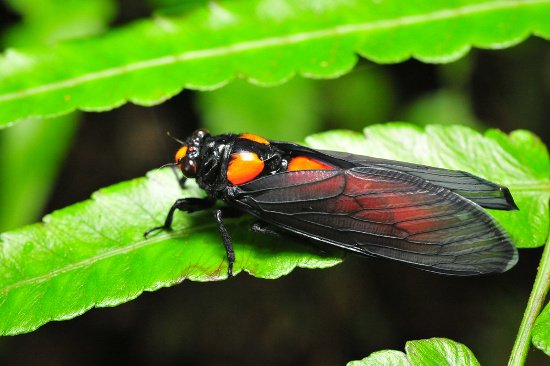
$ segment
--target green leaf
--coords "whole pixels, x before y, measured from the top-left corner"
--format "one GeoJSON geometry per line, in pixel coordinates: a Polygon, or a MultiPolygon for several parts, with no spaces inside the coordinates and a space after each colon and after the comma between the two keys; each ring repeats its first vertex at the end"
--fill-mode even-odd
{"type": "Polygon", "coordinates": [[[0,59],[0,126],[30,116],[56,116],[76,109],[95,111],[110,109],[129,101],[141,105],[157,104],[185,88],[204,90],[218,87],[238,76],[260,85],[281,84],[296,74],[316,78],[336,77],[350,70],[356,62],[358,54],[376,62],[399,62],[412,57],[428,62],[449,62],[463,56],[472,46],[495,49],[516,44],[531,34],[549,38],[550,34],[550,0],[517,1],[513,0],[460,0],[452,2],[417,1],[367,2],[357,0],[304,2],[299,0],[271,1],[212,1],[179,17],[159,17],[138,22],[87,40],[66,42],[53,47],[31,50],[9,50],[0,59]]]}
{"type": "MultiPolygon", "coordinates": [[[[197,281],[212,281],[226,278],[227,265],[225,253],[215,222],[210,213],[176,214],[173,232],[158,232],[148,240],[143,240],[142,233],[149,228],[162,224],[169,208],[177,198],[202,196],[203,192],[190,182],[182,192],[169,168],[152,172],[148,177],[118,184],[99,191],[91,199],[52,213],[44,218],[44,222],[2,234],[0,240],[0,334],[14,334],[30,331],[51,320],[67,319],[83,313],[92,307],[114,306],[134,298],[144,291],[151,291],[189,279],[197,281]]],[[[526,159],[510,166],[502,165],[497,169],[510,169],[515,174],[525,171],[537,177],[534,167],[545,168],[541,161],[548,158],[546,151],[534,136],[524,131],[512,133],[509,139],[502,133],[495,134],[504,140],[498,144],[491,136],[497,132],[489,131],[483,136],[467,128],[457,127],[428,126],[425,131],[403,123],[376,126],[366,129],[367,139],[358,134],[343,132],[324,133],[308,140],[321,148],[345,147],[347,151],[357,151],[375,147],[379,153],[392,151],[405,154],[404,147],[410,144],[418,148],[408,152],[409,156],[431,156],[432,160],[445,159],[447,167],[455,167],[462,160],[452,157],[453,148],[462,147],[467,161],[473,152],[478,162],[477,173],[482,165],[478,161],[495,157],[493,151],[506,151],[506,162],[511,163],[522,150],[526,159]],[[477,151],[471,145],[488,144],[487,150],[477,151]],[[390,137],[396,134],[401,138],[400,143],[390,137]],[[528,143],[521,149],[518,141],[528,143]],[[519,134],[524,139],[512,139],[519,134]]],[[[322,268],[334,265],[341,261],[341,253],[325,256],[305,245],[277,240],[251,232],[248,228],[252,218],[243,217],[239,219],[227,219],[227,225],[233,239],[237,259],[234,268],[235,274],[244,271],[261,278],[276,278],[287,274],[296,267],[311,268],[322,268]]],[[[549,212],[513,212],[518,215],[525,215],[526,223],[549,212]]],[[[530,199],[535,199],[539,195],[527,195],[522,199],[522,192],[517,192],[520,205],[530,199]]],[[[500,221],[507,226],[513,220],[501,216],[500,221]]],[[[541,175],[548,177],[547,168],[541,175]]],[[[537,245],[528,241],[522,244],[537,245]]],[[[537,194],[548,194],[547,190],[537,194]]]]}
{"type": "Polygon", "coordinates": [[[400,351],[390,350],[384,350],[373,353],[364,359],[347,363],[347,366],[410,366],[411,364],[404,353],[400,351]]]}
{"type": "Polygon", "coordinates": [[[549,356],[550,356],[550,301],[545,307],[541,313],[537,318],[532,333],[532,343],[539,349],[549,356]]]}
{"type": "Polygon", "coordinates": [[[467,171],[503,185],[509,188],[520,210],[516,211],[489,211],[511,235],[518,248],[539,247],[544,244],[549,232],[550,218],[549,211],[550,189],[550,158],[545,145],[533,134],[524,130],[517,130],[507,135],[500,131],[491,129],[482,134],[463,126],[446,126],[430,125],[424,128],[405,123],[394,123],[367,127],[363,134],[349,132],[328,132],[309,137],[306,141],[313,147],[321,149],[347,151],[365,155],[467,171]]]}
{"type": "MultiPolygon", "coordinates": [[[[144,241],[143,231],[163,223],[167,210],[178,197],[201,196],[201,191],[192,183],[182,192],[170,168],[153,172],[144,178],[118,184],[95,192],[91,199],[52,213],[44,218],[44,222],[0,235],[0,334],[15,334],[31,331],[51,320],[63,320],[79,315],[93,307],[114,306],[137,297],[142,291],[151,291],[178,283],[186,279],[197,281],[221,280],[227,278],[227,265],[225,251],[211,213],[176,214],[174,232],[160,232],[144,241]]],[[[341,255],[321,256],[313,249],[305,245],[282,242],[249,231],[251,218],[226,220],[233,239],[237,258],[234,268],[234,274],[244,271],[261,278],[276,278],[289,273],[296,267],[311,268],[322,268],[334,265],[341,261],[341,255]]]]}
{"type": "Polygon", "coordinates": [[[346,366],[446,366],[478,366],[479,364],[472,352],[464,345],[453,340],[442,338],[432,338],[430,339],[411,341],[407,342],[405,349],[407,354],[399,351],[387,350],[376,352],[367,357],[362,360],[349,362],[346,366]]]}
{"type": "Polygon", "coordinates": [[[423,340],[411,341],[407,342],[405,349],[408,357],[412,365],[427,366],[431,365],[438,366],[479,366],[479,363],[471,351],[464,345],[449,339],[441,338],[432,338],[423,340]]]}

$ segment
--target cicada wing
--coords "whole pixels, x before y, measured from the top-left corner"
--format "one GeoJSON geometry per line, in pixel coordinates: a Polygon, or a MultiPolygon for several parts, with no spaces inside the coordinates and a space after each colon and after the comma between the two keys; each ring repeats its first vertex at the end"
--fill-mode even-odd
{"type": "Polygon", "coordinates": [[[377,158],[342,152],[316,150],[292,143],[274,142],[285,151],[297,151],[301,154],[311,155],[321,161],[332,163],[344,169],[354,167],[377,167],[406,173],[428,181],[434,184],[448,189],[468,199],[485,208],[505,210],[514,210],[518,209],[508,188],[467,172],[440,168],[398,161],[377,158]]]}
{"type": "Polygon", "coordinates": [[[396,171],[370,167],[358,167],[349,169],[296,171],[266,176],[234,188],[233,202],[262,220],[300,235],[361,254],[379,256],[409,263],[430,271],[456,275],[473,275],[502,272],[512,267],[517,261],[517,252],[511,240],[490,215],[477,205],[449,190],[412,175],[396,171]]]}
{"type": "Polygon", "coordinates": [[[516,210],[518,209],[508,188],[472,174],[464,171],[452,170],[416,164],[364,156],[339,152],[327,151],[321,151],[329,156],[345,160],[351,162],[357,166],[375,166],[407,173],[429,181],[434,184],[444,187],[486,208],[505,210],[516,210]]]}

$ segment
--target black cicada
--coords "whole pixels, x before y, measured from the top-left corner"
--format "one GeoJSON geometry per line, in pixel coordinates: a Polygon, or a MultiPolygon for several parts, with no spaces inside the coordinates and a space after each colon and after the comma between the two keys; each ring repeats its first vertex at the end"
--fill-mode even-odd
{"type": "MultiPolygon", "coordinates": [[[[204,130],[199,130],[183,142],[174,159],[186,178],[195,178],[199,186],[207,192],[207,198],[178,198],[169,211],[164,225],[148,230],[145,235],[159,229],[170,230],[175,210],[191,212],[213,208],[217,199],[224,201],[228,209],[251,214],[259,220],[252,228],[256,231],[279,235],[290,235],[333,246],[363,255],[384,257],[411,264],[425,270],[452,275],[475,275],[504,272],[514,266],[518,259],[517,251],[510,237],[484,209],[514,210],[518,209],[507,188],[469,173],[339,152],[314,150],[294,143],[267,140],[254,134],[228,134],[213,136],[204,130]]],[[[235,258],[230,236],[223,223],[224,207],[213,210],[226,249],[230,276],[235,258]]]]}

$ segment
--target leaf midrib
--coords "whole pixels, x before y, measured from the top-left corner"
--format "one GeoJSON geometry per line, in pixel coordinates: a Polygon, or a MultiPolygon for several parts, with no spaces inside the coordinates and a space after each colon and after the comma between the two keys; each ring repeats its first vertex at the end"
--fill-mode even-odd
{"type": "Polygon", "coordinates": [[[8,101],[76,86],[91,81],[117,76],[136,71],[190,61],[228,55],[265,48],[280,46],[284,44],[297,44],[303,42],[331,37],[337,34],[352,34],[372,30],[387,29],[448,19],[462,17],[466,15],[513,8],[518,8],[543,4],[550,4],[550,0],[512,1],[505,1],[499,0],[493,2],[439,10],[431,12],[369,22],[337,26],[330,28],[281,36],[234,43],[226,46],[184,52],[176,55],[170,55],[132,63],[55,82],[6,94],[0,96],[0,102],[8,101]]]}
{"type": "Polygon", "coordinates": [[[119,255],[124,254],[162,242],[169,239],[188,237],[195,232],[211,230],[217,226],[213,223],[209,223],[164,233],[156,236],[154,238],[143,240],[121,247],[103,252],[99,254],[65,266],[40,275],[21,280],[4,287],[0,291],[3,296],[15,289],[27,285],[41,283],[49,280],[59,275],[83,268],[89,267],[99,262],[119,255]]]}
{"type": "Polygon", "coordinates": [[[535,181],[531,182],[517,183],[512,183],[507,186],[514,191],[521,192],[535,193],[544,192],[550,193],[550,181],[535,181]]]}

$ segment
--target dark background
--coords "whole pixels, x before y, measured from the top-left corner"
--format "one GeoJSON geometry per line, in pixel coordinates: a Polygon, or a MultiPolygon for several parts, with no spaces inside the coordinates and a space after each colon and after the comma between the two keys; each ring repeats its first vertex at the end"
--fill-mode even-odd
{"type": "MultiPolygon", "coordinates": [[[[143,295],[133,301],[114,308],[94,309],[73,320],[49,323],[32,333],[0,339],[0,364],[6,365],[93,365],[110,363],[140,365],[158,364],[227,365],[335,365],[362,358],[374,351],[385,349],[403,350],[407,340],[437,337],[445,337],[467,344],[484,366],[506,364],[534,280],[541,249],[520,250],[520,262],[514,269],[502,275],[479,278],[455,278],[435,275],[387,261],[349,256],[342,264],[327,270],[297,270],[279,280],[260,280],[244,274],[220,283],[197,283],[186,281],[179,285],[143,295]]],[[[518,46],[500,51],[474,50],[456,66],[427,65],[413,60],[396,65],[377,66],[362,60],[351,75],[360,77],[362,73],[379,73],[391,91],[392,105],[375,122],[415,119],[409,107],[423,97],[451,87],[460,90],[470,104],[477,128],[496,127],[508,132],[520,128],[528,129],[539,135],[547,145],[550,141],[548,123],[550,92],[550,49],[545,41],[532,38],[518,46]]],[[[164,133],[184,137],[204,123],[197,92],[185,91],[161,105],[150,108],[128,105],[106,113],[85,113],[45,209],[44,214],[87,198],[97,189],[120,181],[137,177],[171,160],[175,145],[164,133]]],[[[360,128],[348,125],[327,113],[320,113],[315,132],[330,128],[360,128]]],[[[143,6],[129,10],[121,8],[116,25],[147,14],[149,8],[143,6]]],[[[531,350],[526,365],[541,365],[548,360],[539,350],[531,350]]],[[[318,81],[321,98],[335,88],[331,82],[318,81]]],[[[1,26],[17,21],[17,16],[3,10],[1,26]]],[[[227,120],[225,126],[228,131],[241,132],[239,122],[227,120]]]]}

